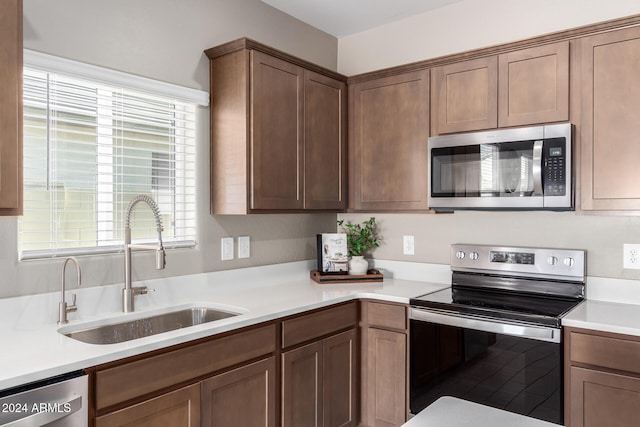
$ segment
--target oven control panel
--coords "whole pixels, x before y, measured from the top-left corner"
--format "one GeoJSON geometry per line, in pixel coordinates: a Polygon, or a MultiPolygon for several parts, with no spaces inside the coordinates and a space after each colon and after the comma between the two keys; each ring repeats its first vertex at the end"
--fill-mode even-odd
{"type": "Polygon", "coordinates": [[[583,281],[586,273],[586,266],[585,262],[586,252],[582,250],[550,248],[509,247],[465,244],[454,244],[451,248],[451,269],[455,271],[477,271],[481,272],[492,271],[504,274],[541,275],[549,277],[583,281]]]}

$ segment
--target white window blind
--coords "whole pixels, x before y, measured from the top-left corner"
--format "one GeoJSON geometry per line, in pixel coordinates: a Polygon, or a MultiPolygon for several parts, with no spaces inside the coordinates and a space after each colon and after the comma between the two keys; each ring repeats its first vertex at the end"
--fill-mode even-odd
{"type": "MultiPolygon", "coordinates": [[[[120,251],[122,247],[124,216],[130,200],[136,195],[144,194],[153,198],[159,206],[163,223],[163,240],[166,247],[195,246],[196,227],[195,186],[195,103],[105,83],[43,70],[26,67],[24,71],[24,215],[19,221],[19,250],[21,259],[25,259],[120,251]]],[[[157,237],[153,215],[145,205],[138,204],[132,217],[132,238],[138,241],[154,241],[157,237]]]]}

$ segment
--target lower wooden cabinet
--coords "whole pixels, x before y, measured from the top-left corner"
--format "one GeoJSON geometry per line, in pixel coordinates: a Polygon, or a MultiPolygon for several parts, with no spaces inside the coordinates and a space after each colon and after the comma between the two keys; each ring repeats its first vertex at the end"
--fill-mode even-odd
{"type": "Polygon", "coordinates": [[[590,426],[625,427],[637,425],[640,419],[640,378],[588,369],[571,367],[571,426],[590,426]]]}
{"type": "Polygon", "coordinates": [[[189,386],[167,393],[143,402],[97,418],[95,422],[95,427],[116,427],[133,426],[140,427],[147,426],[200,427],[200,384],[194,384],[189,386]]]}
{"type": "Polygon", "coordinates": [[[323,366],[324,370],[323,381],[324,427],[340,427],[355,426],[357,417],[356,388],[357,369],[359,365],[357,359],[357,335],[355,329],[325,339],[323,343],[323,366]]]}
{"type": "Polygon", "coordinates": [[[573,427],[596,427],[600,426],[615,427],[637,426],[640,419],[640,337],[571,328],[565,328],[565,425],[573,427]]]}
{"type": "Polygon", "coordinates": [[[408,342],[407,327],[408,319],[405,305],[387,304],[375,302],[363,302],[362,317],[362,342],[361,409],[362,425],[372,427],[386,427],[399,426],[406,422],[408,410],[408,373],[407,353],[408,342]]]}
{"type": "Polygon", "coordinates": [[[343,427],[356,425],[356,330],[350,330],[282,353],[282,427],[308,426],[343,427]]]}
{"type": "Polygon", "coordinates": [[[275,357],[270,358],[215,376],[201,382],[202,427],[244,426],[249,427],[274,427],[276,423],[276,374],[275,357]]]}
{"type": "Polygon", "coordinates": [[[129,426],[164,427],[277,427],[355,427],[358,422],[358,371],[359,367],[358,302],[348,302],[248,328],[232,333],[141,355],[87,369],[90,376],[91,389],[90,426],[95,427],[129,426]]]}
{"type": "Polygon", "coordinates": [[[322,426],[323,395],[322,391],[323,379],[323,342],[315,342],[293,350],[288,351],[282,354],[282,391],[283,395],[282,412],[282,427],[302,425],[313,427],[318,427],[322,426]]]}
{"type": "Polygon", "coordinates": [[[406,419],[406,368],[407,338],[406,334],[391,331],[369,328],[367,332],[368,338],[367,360],[368,384],[366,392],[366,398],[369,403],[367,416],[370,427],[385,426],[398,426],[404,423],[406,419]]]}

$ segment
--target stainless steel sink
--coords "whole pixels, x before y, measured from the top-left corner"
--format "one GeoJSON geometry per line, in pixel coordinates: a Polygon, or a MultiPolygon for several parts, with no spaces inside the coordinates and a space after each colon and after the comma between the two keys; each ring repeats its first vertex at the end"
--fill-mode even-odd
{"type": "Polygon", "coordinates": [[[119,343],[192,326],[206,323],[234,316],[240,314],[206,307],[192,307],[113,324],[103,325],[65,332],[68,328],[59,331],[69,337],[86,343],[97,344],[110,344],[119,343]]]}

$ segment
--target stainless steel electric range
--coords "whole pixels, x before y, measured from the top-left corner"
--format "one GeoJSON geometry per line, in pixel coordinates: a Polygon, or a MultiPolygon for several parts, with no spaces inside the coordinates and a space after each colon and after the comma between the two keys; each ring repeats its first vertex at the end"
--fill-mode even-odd
{"type": "Polygon", "coordinates": [[[585,251],[576,250],[456,244],[451,247],[452,284],[450,288],[411,299],[410,323],[410,378],[411,412],[416,413],[442,396],[452,396],[560,424],[563,420],[562,317],[584,299],[585,283],[585,251]]]}

